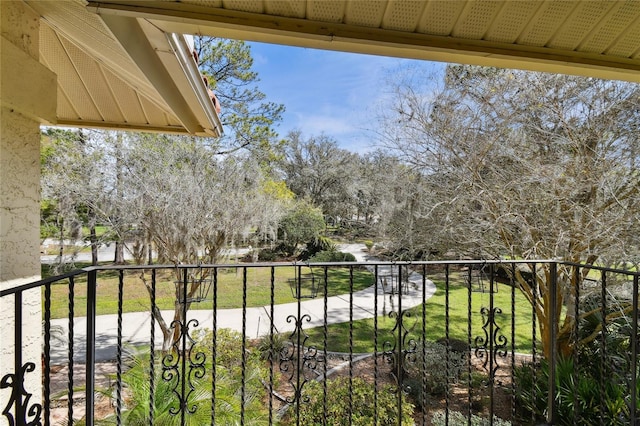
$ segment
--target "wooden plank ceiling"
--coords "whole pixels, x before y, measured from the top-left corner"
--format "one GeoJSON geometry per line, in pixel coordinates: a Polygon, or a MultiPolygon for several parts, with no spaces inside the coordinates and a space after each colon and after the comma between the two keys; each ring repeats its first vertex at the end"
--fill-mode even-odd
{"type": "MultiPolygon", "coordinates": [[[[42,61],[59,75],[58,112],[60,122],[72,124],[92,123],[104,127],[120,127],[183,131],[199,134],[215,133],[214,125],[198,107],[188,113],[180,111],[172,97],[159,88],[161,80],[141,64],[149,59],[148,55],[135,55],[139,36],[144,34],[156,53],[165,48],[152,43],[162,39],[152,32],[198,34],[307,47],[411,58],[563,73],[640,82],[640,1],[540,0],[501,1],[493,0],[167,0],[160,1],[106,0],[99,1],[63,0],[47,2],[24,0],[43,16],[41,51],[42,61]],[[137,31],[128,31],[131,23],[137,31]]],[[[196,102],[185,82],[174,76],[174,83],[188,105],[196,102]]]]}
{"type": "Polygon", "coordinates": [[[85,2],[78,0],[61,0],[57,1],[26,1],[41,15],[40,46],[40,61],[57,75],[57,125],[140,130],[191,134],[218,137],[222,129],[219,117],[204,85],[186,38],[159,30],[146,20],[114,16],[102,17],[88,10],[85,2]]]}
{"type": "Polygon", "coordinates": [[[590,0],[346,0],[180,0],[152,1],[105,0],[98,2],[89,1],[89,7],[100,14],[118,13],[145,17],[164,30],[327,49],[431,60],[567,73],[640,82],[640,1],[590,0]]]}

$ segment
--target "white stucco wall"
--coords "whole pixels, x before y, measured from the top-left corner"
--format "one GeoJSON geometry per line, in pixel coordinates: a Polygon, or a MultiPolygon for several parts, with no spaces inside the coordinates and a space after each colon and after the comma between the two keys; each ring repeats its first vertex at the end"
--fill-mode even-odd
{"type": "Polygon", "coordinates": [[[2,209],[0,213],[0,282],[39,275],[40,266],[39,253],[39,178],[40,174],[39,155],[40,137],[38,123],[11,109],[2,106],[0,114],[0,130],[1,134],[0,149],[0,205],[2,209]]]}
{"type": "MultiPolygon", "coordinates": [[[[6,289],[39,279],[39,157],[39,126],[21,114],[2,107],[0,120],[0,288],[6,289]]],[[[35,362],[37,370],[26,375],[26,388],[28,392],[33,392],[40,401],[41,365],[40,361],[41,345],[41,298],[38,289],[23,294],[23,362],[35,362]]],[[[0,377],[13,372],[15,348],[14,341],[14,305],[12,297],[0,298],[0,343],[1,347],[0,362],[0,377]]],[[[2,389],[0,393],[0,403],[3,410],[6,405],[10,394],[10,389],[2,389]]],[[[0,424],[8,424],[6,417],[0,417],[0,424]]]]}
{"type": "MultiPolygon", "coordinates": [[[[55,121],[56,94],[55,75],[39,63],[39,16],[21,1],[2,1],[0,3],[0,91],[1,95],[0,122],[0,288],[5,289],[40,279],[39,240],[40,160],[40,123],[55,121]]],[[[25,389],[34,395],[30,403],[41,403],[41,374],[42,318],[40,289],[23,293],[22,314],[23,363],[33,362],[37,370],[26,375],[25,389]]],[[[0,299],[0,377],[14,373],[14,359],[16,351],[14,343],[14,300],[11,296],[0,299]]],[[[0,411],[4,410],[9,400],[10,389],[5,389],[0,392],[0,411]]],[[[9,424],[5,416],[0,416],[0,425],[9,424]]]]}

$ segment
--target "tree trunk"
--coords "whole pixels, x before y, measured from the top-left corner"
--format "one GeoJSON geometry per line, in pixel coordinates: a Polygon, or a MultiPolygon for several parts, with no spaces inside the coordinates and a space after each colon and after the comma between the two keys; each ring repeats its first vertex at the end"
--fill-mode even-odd
{"type": "Polygon", "coordinates": [[[124,243],[120,241],[116,241],[115,244],[114,263],[118,265],[121,265],[125,263],[124,254],[124,243]]]}
{"type": "Polygon", "coordinates": [[[89,204],[87,214],[88,218],[89,234],[89,238],[91,250],[91,261],[93,266],[97,266],[98,262],[98,240],[95,225],[96,227],[96,216],[95,209],[89,204]]]}
{"type": "MultiPolygon", "coordinates": [[[[91,225],[90,226],[90,239],[91,249],[92,265],[95,266],[98,264],[98,243],[96,231],[95,226],[92,221],[91,225]]],[[[89,210],[92,211],[92,209],[89,210]]]]}
{"type": "Polygon", "coordinates": [[[62,264],[63,260],[64,252],[64,219],[60,219],[59,222],[59,264],[62,264]]]}
{"type": "Polygon", "coordinates": [[[167,353],[171,351],[175,338],[174,328],[167,324],[162,317],[160,309],[156,306],[152,313],[152,320],[157,322],[162,332],[163,337],[162,350],[163,353],[167,353]]]}
{"type": "MultiPolygon", "coordinates": [[[[184,289],[183,284],[179,284],[176,289],[176,297],[174,309],[174,315],[171,324],[167,324],[162,315],[160,309],[156,306],[152,311],[152,319],[158,323],[163,335],[162,351],[165,353],[172,351],[174,344],[182,338],[182,327],[186,329],[187,325],[185,313],[190,309],[191,303],[187,303],[185,308],[180,302],[181,297],[178,295],[183,295],[184,289]]],[[[187,289],[187,300],[191,299],[201,284],[202,283],[190,283],[187,289]]],[[[148,282],[144,274],[142,273],[141,278],[150,295],[153,296],[153,290],[151,286],[148,282]]]]}
{"type": "Polygon", "coordinates": [[[123,202],[123,194],[122,171],[123,167],[122,154],[123,141],[122,140],[122,132],[117,132],[115,140],[115,144],[116,162],[115,166],[116,174],[115,176],[116,180],[116,206],[114,223],[117,224],[118,229],[116,233],[117,237],[117,241],[115,243],[114,264],[121,265],[125,263],[124,254],[124,235],[121,228],[120,211],[120,207],[123,202]]]}

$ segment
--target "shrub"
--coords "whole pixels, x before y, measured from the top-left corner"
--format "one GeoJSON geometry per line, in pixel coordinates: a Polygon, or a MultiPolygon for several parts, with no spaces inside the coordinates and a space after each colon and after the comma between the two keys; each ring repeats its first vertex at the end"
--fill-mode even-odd
{"type": "Polygon", "coordinates": [[[257,345],[257,349],[260,354],[260,358],[263,360],[268,360],[270,359],[276,362],[280,360],[281,355],[285,349],[285,347],[287,340],[286,336],[283,334],[274,334],[272,339],[270,335],[264,336],[260,338],[257,345]]]}
{"type": "MultiPolygon", "coordinates": [[[[630,413],[630,383],[636,370],[630,361],[630,349],[631,321],[625,312],[629,302],[615,299],[612,295],[607,295],[608,320],[604,337],[601,327],[602,323],[601,300],[600,294],[588,294],[581,302],[581,309],[588,314],[581,317],[579,334],[582,344],[569,356],[560,357],[556,365],[556,406],[559,425],[574,424],[574,419],[579,419],[581,424],[592,424],[623,425],[630,424],[632,417],[637,417],[640,413],[630,413]],[[605,346],[601,343],[605,338],[605,346]]],[[[537,365],[528,364],[517,368],[514,374],[516,382],[516,397],[521,416],[526,419],[544,420],[547,408],[547,390],[549,374],[549,366],[547,360],[543,360],[537,365]]],[[[637,395],[640,396],[640,381],[638,381],[637,395]]],[[[640,398],[636,406],[640,407],[640,398]]]]}
{"type": "Polygon", "coordinates": [[[57,237],[59,234],[59,227],[54,224],[48,223],[47,224],[46,222],[41,224],[40,229],[40,238],[42,239],[51,237],[52,238],[57,237]]]}
{"type": "Polygon", "coordinates": [[[328,262],[354,262],[357,260],[353,254],[336,251],[321,251],[309,259],[310,262],[315,262],[319,263],[328,262]]]}
{"type": "MultiPolygon", "coordinates": [[[[235,425],[240,416],[241,406],[241,396],[238,392],[242,385],[242,335],[232,330],[219,329],[216,336],[216,386],[215,405],[216,425],[235,425]]],[[[212,332],[205,330],[194,330],[193,335],[195,342],[190,360],[201,360],[199,353],[205,354],[203,368],[187,372],[188,377],[187,390],[193,385],[193,392],[188,392],[187,402],[189,409],[194,408],[193,412],[187,413],[185,419],[187,425],[196,425],[209,424],[211,417],[212,383],[212,332]]],[[[126,372],[122,376],[125,396],[124,400],[123,423],[129,425],[150,424],[149,410],[150,390],[149,353],[135,356],[126,372]]],[[[180,360],[176,358],[177,354],[173,353],[165,356],[160,355],[156,356],[153,416],[155,425],[178,425],[181,421],[181,416],[171,414],[171,410],[178,410],[179,402],[175,390],[180,388],[182,377],[179,370],[163,372],[163,366],[180,360]]],[[[262,382],[265,372],[258,354],[247,354],[244,383],[245,387],[244,411],[247,424],[264,424],[267,417],[262,401],[266,395],[262,382]]],[[[104,420],[101,424],[113,424],[115,419],[111,417],[104,420]]]]}
{"type": "Polygon", "coordinates": [[[292,209],[281,221],[278,233],[284,244],[290,248],[288,255],[293,255],[300,243],[317,239],[326,226],[323,215],[321,210],[315,207],[308,201],[301,200],[295,203],[292,209]]]}
{"type": "Polygon", "coordinates": [[[331,239],[327,237],[322,235],[318,235],[317,237],[307,243],[304,251],[299,256],[300,260],[307,260],[313,257],[318,253],[325,251],[329,251],[333,252],[337,251],[337,246],[331,239]]]}
{"type": "Polygon", "coordinates": [[[277,261],[287,257],[289,252],[294,249],[285,243],[281,242],[273,248],[268,248],[270,247],[263,248],[258,251],[258,261],[270,262],[277,261]]]}
{"type": "MultiPolygon", "coordinates": [[[[629,350],[630,322],[620,307],[621,315],[610,317],[604,337],[601,330],[602,318],[599,294],[590,294],[581,303],[584,310],[589,313],[581,319],[580,337],[583,343],[569,356],[561,357],[556,364],[556,407],[560,424],[573,424],[573,419],[579,417],[581,424],[598,424],[602,421],[609,425],[620,425],[629,424],[631,415],[629,407],[629,387],[634,369],[629,360],[629,350]],[[606,351],[603,355],[602,337],[606,339],[606,351]]],[[[515,373],[518,405],[524,418],[544,419],[547,407],[547,386],[549,374],[549,364],[543,359],[538,367],[530,364],[518,368],[515,373]]],[[[617,305],[614,300],[607,300],[607,305],[614,314],[617,305]]],[[[640,381],[638,391],[640,396],[640,381]]]]}
{"type": "MultiPolygon", "coordinates": [[[[346,377],[327,381],[326,426],[335,426],[350,425],[357,426],[386,425],[398,425],[397,400],[397,395],[390,385],[379,385],[377,399],[377,417],[374,417],[374,386],[360,378],[354,378],[352,384],[351,402],[352,410],[349,406],[349,381],[346,377]]],[[[303,390],[303,400],[300,404],[300,424],[307,425],[323,424],[325,417],[323,407],[323,387],[321,383],[313,381],[306,384],[303,390]]],[[[403,399],[402,412],[402,424],[413,425],[413,405],[403,399]]]]}
{"type": "MultiPolygon", "coordinates": [[[[602,419],[606,425],[625,425],[630,424],[629,410],[626,399],[630,393],[626,384],[620,382],[614,377],[609,377],[604,384],[604,395],[601,395],[601,379],[599,375],[594,375],[595,369],[585,365],[576,365],[572,358],[561,358],[556,365],[556,406],[559,425],[573,425],[576,418],[580,419],[580,424],[590,425],[601,424],[602,419]]],[[[517,384],[516,398],[520,416],[524,419],[533,419],[537,421],[544,421],[547,411],[547,392],[549,373],[549,366],[545,359],[537,366],[530,364],[516,368],[514,375],[517,384]]],[[[637,392],[640,396],[640,381],[637,392]]],[[[601,362],[596,358],[595,362],[601,362]]]]}
{"type": "Polygon", "coordinates": [[[465,364],[467,353],[461,353],[450,350],[448,356],[449,360],[449,364],[447,369],[447,347],[438,343],[424,341],[425,346],[424,350],[426,357],[423,364],[423,352],[421,346],[418,344],[415,354],[415,361],[406,364],[408,372],[408,379],[412,385],[410,388],[410,395],[417,401],[421,401],[422,384],[424,379],[426,386],[426,392],[431,395],[438,396],[444,395],[448,391],[448,387],[457,381],[465,364]],[[423,365],[425,368],[423,378],[423,365]]]}
{"type": "Polygon", "coordinates": [[[434,414],[431,421],[432,426],[466,426],[470,424],[472,426],[488,426],[492,424],[495,426],[511,426],[511,422],[502,419],[494,415],[493,422],[490,422],[489,419],[484,419],[475,415],[471,415],[470,423],[468,418],[461,413],[456,411],[449,411],[448,423],[446,423],[446,417],[444,412],[440,411],[434,414]]]}
{"type": "MultiPolygon", "coordinates": [[[[468,354],[471,348],[468,342],[464,340],[455,338],[448,338],[448,344],[451,351],[461,354],[468,354]]],[[[441,338],[437,340],[438,344],[445,346],[447,345],[447,338],[441,338]]]]}

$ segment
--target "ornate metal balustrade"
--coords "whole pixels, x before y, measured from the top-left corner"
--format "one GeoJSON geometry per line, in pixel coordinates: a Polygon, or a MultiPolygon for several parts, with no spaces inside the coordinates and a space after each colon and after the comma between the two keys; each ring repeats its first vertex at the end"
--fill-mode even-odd
{"type": "MultiPolygon", "coordinates": [[[[351,419],[369,410],[386,424],[401,424],[408,403],[416,424],[429,424],[434,415],[443,417],[445,423],[478,417],[514,424],[557,423],[563,414],[558,403],[566,360],[573,362],[569,379],[576,379],[593,364],[583,358],[587,346],[600,376],[597,409],[604,413],[610,412],[607,382],[615,379],[625,393],[616,412],[602,420],[636,424],[640,417],[638,402],[638,272],[558,262],[463,262],[368,263],[313,264],[316,293],[312,299],[296,298],[301,282],[292,264],[264,264],[95,267],[1,291],[4,306],[13,306],[13,327],[14,345],[2,351],[14,353],[9,364],[4,357],[0,391],[3,420],[10,425],[50,425],[82,418],[89,424],[105,419],[123,425],[135,418],[153,426],[161,416],[181,425],[195,419],[212,424],[250,424],[257,419],[269,424],[309,424],[320,416],[319,424],[336,424],[333,403],[343,407],[341,424],[351,424],[351,419]],[[26,308],[22,302],[24,292],[36,289],[42,291],[42,348],[34,351],[27,343],[40,335],[39,330],[21,328],[26,308]],[[348,391],[337,403],[334,397],[336,376],[346,382],[348,391]],[[193,277],[202,277],[205,269],[209,294],[199,291],[193,277]],[[360,394],[361,378],[373,394],[363,400],[360,394]],[[391,281],[404,284],[387,290],[391,281]],[[528,399],[527,408],[519,402],[528,399]]],[[[572,394],[576,425],[588,414],[580,393],[572,394]]]]}

